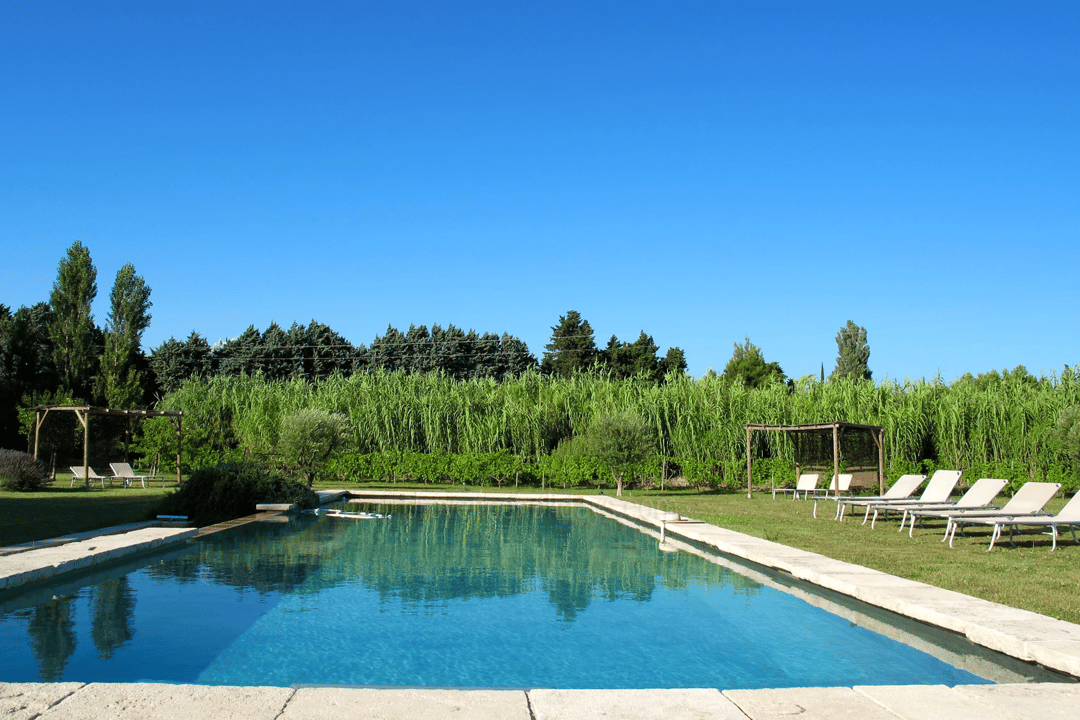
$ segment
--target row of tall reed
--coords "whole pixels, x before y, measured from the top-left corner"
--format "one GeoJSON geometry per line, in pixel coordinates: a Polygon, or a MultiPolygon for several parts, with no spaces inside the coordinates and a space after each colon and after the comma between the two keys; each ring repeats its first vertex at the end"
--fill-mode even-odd
{"type": "MultiPolygon", "coordinates": [[[[1062,375],[1039,379],[1007,375],[998,382],[926,382],[812,381],[754,389],[717,377],[670,376],[664,384],[581,375],[560,379],[533,373],[499,382],[490,379],[454,380],[439,374],[367,373],[310,383],[303,380],[267,381],[258,376],[194,378],[159,402],[159,409],[184,410],[185,444],[219,450],[235,448],[256,456],[273,456],[283,418],[299,409],[316,407],[340,413],[351,421],[351,452],[489,453],[504,450],[533,463],[555,450],[560,442],[584,430],[597,414],[630,408],[654,426],[660,455],[688,461],[731,463],[745,458],[746,423],[785,424],[843,421],[884,427],[886,466],[908,465],[929,459],[939,465],[962,469],[985,464],[1005,465],[1030,477],[1045,475],[1049,467],[1067,465],[1067,456],[1053,443],[1052,430],[1062,409],[1080,404],[1080,374],[1066,367],[1062,375]]],[[[756,434],[754,456],[791,459],[795,450],[790,439],[780,433],[756,434]]]]}

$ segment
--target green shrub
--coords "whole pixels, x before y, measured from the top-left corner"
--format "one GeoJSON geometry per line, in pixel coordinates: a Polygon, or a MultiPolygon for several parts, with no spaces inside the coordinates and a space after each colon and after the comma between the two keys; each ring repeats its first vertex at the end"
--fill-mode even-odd
{"type": "Polygon", "coordinates": [[[325,462],[344,448],[350,431],[348,419],[342,415],[317,408],[306,408],[286,417],[283,421],[279,441],[278,450],[285,463],[301,475],[310,487],[325,462]]]}
{"type": "Polygon", "coordinates": [[[258,503],[295,503],[303,509],[318,507],[318,495],[302,482],[283,475],[273,468],[257,463],[234,461],[227,461],[214,466],[196,470],[179,489],[168,495],[158,511],[164,514],[186,515],[200,526],[253,514],[258,503]]]}
{"type": "Polygon", "coordinates": [[[7,490],[22,491],[34,491],[51,482],[48,472],[43,464],[27,453],[5,449],[0,449],[0,487],[7,490]]]}

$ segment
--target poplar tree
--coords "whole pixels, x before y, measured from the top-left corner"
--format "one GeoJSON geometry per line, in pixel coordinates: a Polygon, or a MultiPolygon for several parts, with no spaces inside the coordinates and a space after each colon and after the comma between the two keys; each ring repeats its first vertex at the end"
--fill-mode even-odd
{"type": "Polygon", "coordinates": [[[865,329],[848,320],[845,326],[840,329],[836,337],[838,348],[838,355],[836,367],[830,375],[828,379],[841,378],[847,378],[859,380],[870,380],[872,374],[867,364],[870,352],[867,342],[867,334],[865,329]]]}
{"type": "Polygon", "coordinates": [[[58,270],[58,275],[50,295],[50,303],[54,313],[48,327],[49,336],[53,344],[53,357],[61,387],[75,396],[84,398],[88,396],[97,356],[94,340],[96,328],[93,321],[91,305],[97,294],[96,272],[88,249],[77,240],[68,250],[66,257],[61,259],[58,270]]]}
{"type": "Polygon", "coordinates": [[[149,309],[152,304],[149,299],[151,291],[142,276],[137,275],[134,266],[128,262],[118,271],[110,296],[110,310],[105,332],[105,340],[97,386],[97,394],[103,397],[108,408],[129,409],[137,405],[142,395],[142,372],[135,367],[136,359],[141,350],[141,338],[151,319],[149,309]]]}

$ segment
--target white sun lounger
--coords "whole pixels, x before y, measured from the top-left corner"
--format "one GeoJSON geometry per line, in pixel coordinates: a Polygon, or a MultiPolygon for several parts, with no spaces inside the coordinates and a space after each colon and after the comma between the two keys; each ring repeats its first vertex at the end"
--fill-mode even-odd
{"type": "MultiPolygon", "coordinates": [[[[87,472],[90,482],[96,481],[101,481],[102,489],[104,489],[105,480],[109,480],[111,486],[112,482],[112,478],[107,476],[102,476],[98,474],[91,468],[87,468],[87,472]]],[[[86,482],[87,477],[83,475],[83,466],[70,466],[72,473],[72,486],[74,486],[76,481],[79,480],[86,482]]]]}
{"type": "Polygon", "coordinates": [[[835,496],[839,494],[851,495],[850,486],[853,478],[853,474],[847,473],[840,473],[833,478],[828,489],[815,489],[813,492],[815,497],[813,511],[813,518],[817,517],[816,513],[818,501],[824,496],[827,500],[829,495],[835,496]],[[839,488],[837,486],[839,480],[839,488]]]}
{"type": "Polygon", "coordinates": [[[948,501],[963,471],[945,470],[939,469],[934,472],[922,494],[918,500],[883,500],[867,505],[863,523],[864,525],[871,509],[874,513],[871,523],[872,530],[875,526],[879,512],[883,511],[887,514],[891,508],[902,506],[942,504],[948,501]]]}
{"type": "Polygon", "coordinates": [[[1029,482],[1024,484],[1010,500],[999,510],[956,510],[925,513],[926,515],[946,518],[948,522],[943,540],[947,539],[952,548],[956,530],[964,524],[981,519],[998,517],[1023,518],[1027,517],[1046,516],[1045,507],[1061,488],[1061,483],[1029,482]]]}
{"type": "Polygon", "coordinates": [[[834,518],[842,522],[846,506],[865,506],[881,500],[910,500],[914,493],[926,478],[924,475],[908,474],[900,477],[889,489],[885,494],[879,496],[843,498],[838,501],[837,512],[834,518]]]}
{"type": "Polygon", "coordinates": [[[110,466],[114,477],[123,481],[125,487],[130,487],[133,480],[140,480],[144,489],[146,488],[146,481],[158,478],[162,479],[162,486],[165,486],[165,476],[161,475],[136,475],[130,465],[124,461],[120,463],[111,463],[110,466]]]}
{"type": "Polygon", "coordinates": [[[981,478],[965,492],[963,496],[954,503],[944,503],[935,505],[919,504],[903,504],[891,507],[891,510],[904,512],[899,530],[899,533],[910,518],[909,537],[913,537],[913,530],[918,518],[933,511],[943,511],[989,509],[998,510],[998,506],[993,504],[994,500],[1009,481],[1003,479],[981,478]]]}
{"type": "Polygon", "coordinates": [[[816,473],[810,474],[802,473],[799,477],[795,488],[773,488],[772,495],[774,500],[777,492],[783,493],[788,492],[793,493],[793,500],[798,499],[799,493],[803,493],[804,500],[807,497],[809,492],[813,492],[816,488],[820,475],[816,473]]]}
{"type": "Polygon", "coordinates": [[[1014,546],[1013,539],[1013,533],[1017,526],[1021,525],[1035,527],[1049,528],[1052,539],[1052,550],[1056,550],[1058,535],[1057,527],[1062,526],[1069,527],[1072,533],[1074,542],[1077,542],[1076,529],[1080,522],[1080,491],[1054,516],[1030,517],[1024,518],[1004,515],[987,518],[973,519],[969,522],[993,525],[993,531],[990,544],[986,551],[992,551],[995,541],[999,538],[1003,527],[1008,526],[1010,530],[1010,544],[1014,546]]]}

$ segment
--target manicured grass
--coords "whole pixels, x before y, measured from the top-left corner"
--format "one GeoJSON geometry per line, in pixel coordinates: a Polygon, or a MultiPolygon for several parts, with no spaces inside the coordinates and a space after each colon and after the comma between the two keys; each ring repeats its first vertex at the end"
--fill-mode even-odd
{"type": "MultiPolygon", "coordinates": [[[[834,503],[822,500],[816,521],[811,515],[813,501],[772,500],[766,492],[747,500],[744,493],[635,490],[624,499],[691,517],[747,534],[918,581],[1080,624],[1080,548],[1067,532],[1061,536],[1058,549],[1051,553],[1049,536],[1026,531],[1018,536],[1016,549],[1004,541],[988,554],[989,528],[979,526],[969,529],[967,537],[958,537],[954,549],[941,542],[943,523],[917,528],[914,539],[897,532],[898,521],[879,521],[876,529],[861,525],[860,513],[840,523],[833,521],[834,503]]],[[[156,514],[157,505],[168,491],[158,485],[149,489],[113,487],[88,491],[70,487],[67,479],[39,493],[0,492],[0,547],[147,519],[156,514]]],[[[316,483],[315,489],[384,489],[500,493],[531,493],[552,492],[577,495],[597,494],[592,488],[544,489],[533,487],[470,487],[414,483],[316,483]]],[[[1058,498],[1047,508],[1055,512],[1065,501],[1058,498]]]]}
{"type": "MultiPolygon", "coordinates": [[[[843,523],[834,521],[835,502],[820,501],[817,520],[812,517],[813,501],[772,500],[768,493],[756,494],[751,501],[744,494],[698,493],[659,494],[635,492],[628,500],[693,517],[715,525],[903,577],[1080,624],[1080,548],[1067,532],[1059,537],[1058,550],[1051,552],[1051,537],[1029,530],[1017,535],[1015,548],[1010,547],[1006,537],[988,553],[990,526],[968,526],[967,537],[957,536],[953,549],[941,542],[945,523],[935,522],[916,528],[914,539],[898,532],[899,520],[880,521],[875,529],[862,524],[862,512],[846,517],[843,523]]],[[[1056,512],[1065,502],[1057,498],[1047,509],[1056,512]]]]}
{"type": "Polygon", "coordinates": [[[27,493],[0,491],[0,546],[16,545],[33,541],[152,519],[161,500],[175,485],[163,489],[159,481],[146,489],[139,486],[124,488],[118,483],[102,491],[100,483],[88,491],[79,486],[70,487],[70,475],[40,491],[27,493]]]}

